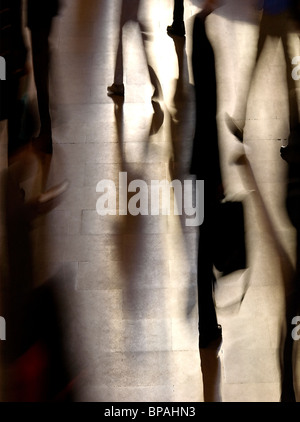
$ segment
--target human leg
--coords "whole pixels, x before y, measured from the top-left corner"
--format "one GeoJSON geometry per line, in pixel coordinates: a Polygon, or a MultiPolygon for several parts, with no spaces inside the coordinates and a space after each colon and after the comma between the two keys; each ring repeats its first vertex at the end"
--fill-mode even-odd
{"type": "Polygon", "coordinates": [[[49,79],[51,55],[49,41],[51,25],[50,21],[49,24],[42,28],[31,28],[32,56],[34,75],[35,86],[36,85],[38,105],[40,120],[40,132],[38,138],[35,139],[35,146],[43,152],[52,154],[52,125],[50,111],[49,79]]]}
{"type": "Polygon", "coordinates": [[[246,120],[248,104],[248,99],[257,66],[265,45],[266,40],[272,26],[272,24],[267,17],[263,15],[260,23],[258,40],[257,44],[255,60],[249,74],[247,80],[243,79],[242,84],[239,84],[237,91],[237,95],[235,103],[235,106],[232,117],[226,114],[226,122],[229,129],[231,133],[237,137],[241,142],[243,141],[244,131],[246,120]]]}
{"type": "Polygon", "coordinates": [[[209,225],[203,224],[200,229],[198,255],[197,277],[198,299],[198,315],[199,321],[198,325],[199,331],[199,348],[205,348],[213,341],[221,338],[222,334],[221,326],[218,324],[215,305],[214,294],[214,289],[215,277],[213,271],[213,263],[212,254],[211,235],[209,225]]]}
{"type": "Polygon", "coordinates": [[[184,12],[184,0],[174,0],[173,16],[173,20],[172,25],[167,26],[167,33],[170,35],[181,36],[185,36],[184,12]]]}

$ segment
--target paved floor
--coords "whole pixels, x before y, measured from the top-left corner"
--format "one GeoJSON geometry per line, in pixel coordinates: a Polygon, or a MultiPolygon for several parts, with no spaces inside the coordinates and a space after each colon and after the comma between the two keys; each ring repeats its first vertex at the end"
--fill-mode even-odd
{"type": "MultiPolygon", "coordinates": [[[[284,312],[284,294],[289,265],[295,262],[295,232],[286,214],[284,200],[287,166],[278,153],[287,136],[287,101],[283,58],[279,43],[268,44],[250,93],[245,139],[246,150],[255,181],[251,177],[250,167],[233,165],[232,158],[241,151],[241,147],[225,126],[224,112],[232,112],[239,84],[246,80],[255,55],[257,35],[256,14],[251,13],[251,1],[243,8],[239,1],[231,1],[209,17],[207,23],[208,33],[215,50],[218,87],[218,116],[222,165],[228,198],[244,197],[247,221],[248,270],[219,278],[216,288],[216,302],[219,321],[223,328],[223,343],[218,351],[208,350],[200,358],[198,346],[196,289],[197,227],[189,227],[177,216],[151,215],[97,215],[96,205],[101,194],[95,189],[101,180],[108,179],[118,184],[119,172],[127,172],[128,180],[140,179],[150,184],[152,180],[193,179],[189,173],[195,114],[191,65],[191,36],[193,16],[200,8],[195,0],[185,1],[186,42],[167,37],[166,27],[172,20],[172,0],[152,0],[141,5],[141,15],[148,26],[147,54],[161,84],[163,97],[160,102],[163,119],[161,127],[156,113],[153,126],[152,92],[140,35],[136,24],[124,29],[125,102],[107,96],[106,89],[113,81],[114,65],[118,36],[119,0],[66,0],[61,15],[56,21],[53,36],[54,60],[55,65],[52,80],[52,110],[54,130],[54,151],[48,182],[50,186],[67,177],[71,186],[63,199],[33,231],[37,253],[35,273],[40,281],[55,275],[63,311],[64,339],[71,369],[85,369],[76,391],[77,401],[166,401],[200,402],[205,400],[236,402],[280,401],[280,338],[284,312]],[[249,286],[241,306],[236,305],[248,280],[249,286]]],[[[6,146],[4,140],[1,144],[1,166],[5,166],[6,146]]],[[[295,55],[299,55],[295,41],[295,55]]]]}

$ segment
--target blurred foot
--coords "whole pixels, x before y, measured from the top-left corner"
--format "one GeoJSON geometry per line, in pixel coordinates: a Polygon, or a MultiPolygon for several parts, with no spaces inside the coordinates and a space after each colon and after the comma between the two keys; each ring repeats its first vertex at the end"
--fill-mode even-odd
{"type": "Polygon", "coordinates": [[[205,348],[216,343],[216,346],[219,346],[221,342],[222,338],[222,329],[221,325],[218,325],[212,329],[207,330],[203,331],[200,333],[199,342],[199,348],[205,348]]]}
{"type": "Polygon", "coordinates": [[[107,87],[107,94],[109,95],[113,95],[124,96],[124,84],[117,84],[113,83],[112,85],[107,87]]]}
{"type": "Polygon", "coordinates": [[[32,139],[32,145],[35,151],[39,153],[49,154],[52,155],[53,153],[53,146],[52,137],[50,133],[39,133],[41,134],[37,137],[32,139]]]}
{"type": "Polygon", "coordinates": [[[151,125],[150,132],[150,136],[155,134],[158,132],[162,125],[164,120],[164,113],[161,107],[159,102],[157,101],[152,100],[153,111],[154,111],[151,125]]]}
{"type": "Polygon", "coordinates": [[[38,197],[37,202],[41,205],[49,203],[57,198],[63,194],[67,190],[69,186],[69,182],[66,180],[44,192],[38,197]]]}
{"type": "Polygon", "coordinates": [[[288,144],[284,146],[281,146],[280,150],[280,154],[282,158],[283,159],[289,163],[300,163],[300,127],[298,127],[291,131],[291,132],[288,138],[288,144]]]}
{"type": "Polygon", "coordinates": [[[184,22],[176,23],[178,22],[173,22],[172,25],[167,26],[167,34],[170,36],[175,36],[184,37],[185,35],[185,27],[184,22]]]}
{"type": "Polygon", "coordinates": [[[37,198],[30,200],[27,204],[28,214],[29,220],[33,220],[38,217],[47,213],[54,209],[59,203],[62,199],[63,195],[67,190],[69,186],[69,182],[66,180],[52,187],[46,191],[40,194],[37,198]]]}
{"type": "Polygon", "coordinates": [[[243,142],[243,137],[244,135],[243,130],[231,116],[227,113],[225,113],[225,120],[228,128],[233,135],[241,142],[243,142]]]}
{"type": "Polygon", "coordinates": [[[281,146],[280,150],[280,154],[282,159],[289,163],[300,163],[300,146],[291,145],[287,145],[285,146],[281,146]]]}

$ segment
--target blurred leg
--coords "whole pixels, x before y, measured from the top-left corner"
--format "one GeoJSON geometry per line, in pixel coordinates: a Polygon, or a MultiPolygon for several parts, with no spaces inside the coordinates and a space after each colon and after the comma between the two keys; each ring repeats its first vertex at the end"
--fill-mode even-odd
{"type": "Polygon", "coordinates": [[[49,88],[50,54],[49,38],[51,27],[51,23],[42,28],[34,28],[31,30],[32,50],[32,55],[34,74],[34,78],[37,91],[38,106],[40,118],[40,135],[42,144],[41,146],[44,152],[52,153],[52,129],[50,111],[49,88]]]}
{"type": "Polygon", "coordinates": [[[186,35],[185,34],[184,13],[184,0],[174,0],[173,19],[173,24],[167,27],[167,31],[169,35],[182,36],[186,35]]]}
{"type": "Polygon", "coordinates": [[[184,20],[184,0],[174,0],[173,20],[173,22],[178,23],[182,23],[184,20]]]}
{"type": "Polygon", "coordinates": [[[215,307],[214,294],[213,290],[215,279],[213,272],[212,250],[211,239],[211,231],[208,224],[207,226],[204,222],[200,229],[198,256],[198,273],[197,277],[198,297],[199,332],[199,344],[200,348],[205,347],[218,337],[220,336],[215,307]]]}

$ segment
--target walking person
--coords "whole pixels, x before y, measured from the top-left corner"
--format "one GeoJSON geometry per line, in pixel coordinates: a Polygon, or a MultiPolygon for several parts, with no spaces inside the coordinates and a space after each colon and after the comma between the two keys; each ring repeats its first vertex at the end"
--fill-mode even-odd
{"type": "Polygon", "coordinates": [[[30,30],[31,36],[32,58],[34,77],[37,93],[38,106],[40,122],[40,129],[38,137],[34,139],[33,143],[37,150],[47,154],[53,154],[52,133],[52,126],[50,108],[49,80],[51,65],[51,48],[49,39],[51,32],[54,17],[58,15],[60,8],[60,0],[27,0],[27,25],[30,30]]]}
{"type": "Polygon", "coordinates": [[[141,0],[122,0],[121,8],[121,12],[119,24],[119,38],[115,66],[113,84],[107,87],[107,91],[108,95],[116,95],[124,97],[125,93],[124,82],[124,72],[123,49],[123,29],[126,24],[132,22],[137,24],[142,39],[143,47],[143,52],[148,69],[150,80],[154,89],[152,100],[161,98],[161,88],[153,67],[150,64],[150,60],[148,56],[145,44],[147,28],[143,22],[139,19],[139,15],[141,0]]]}

